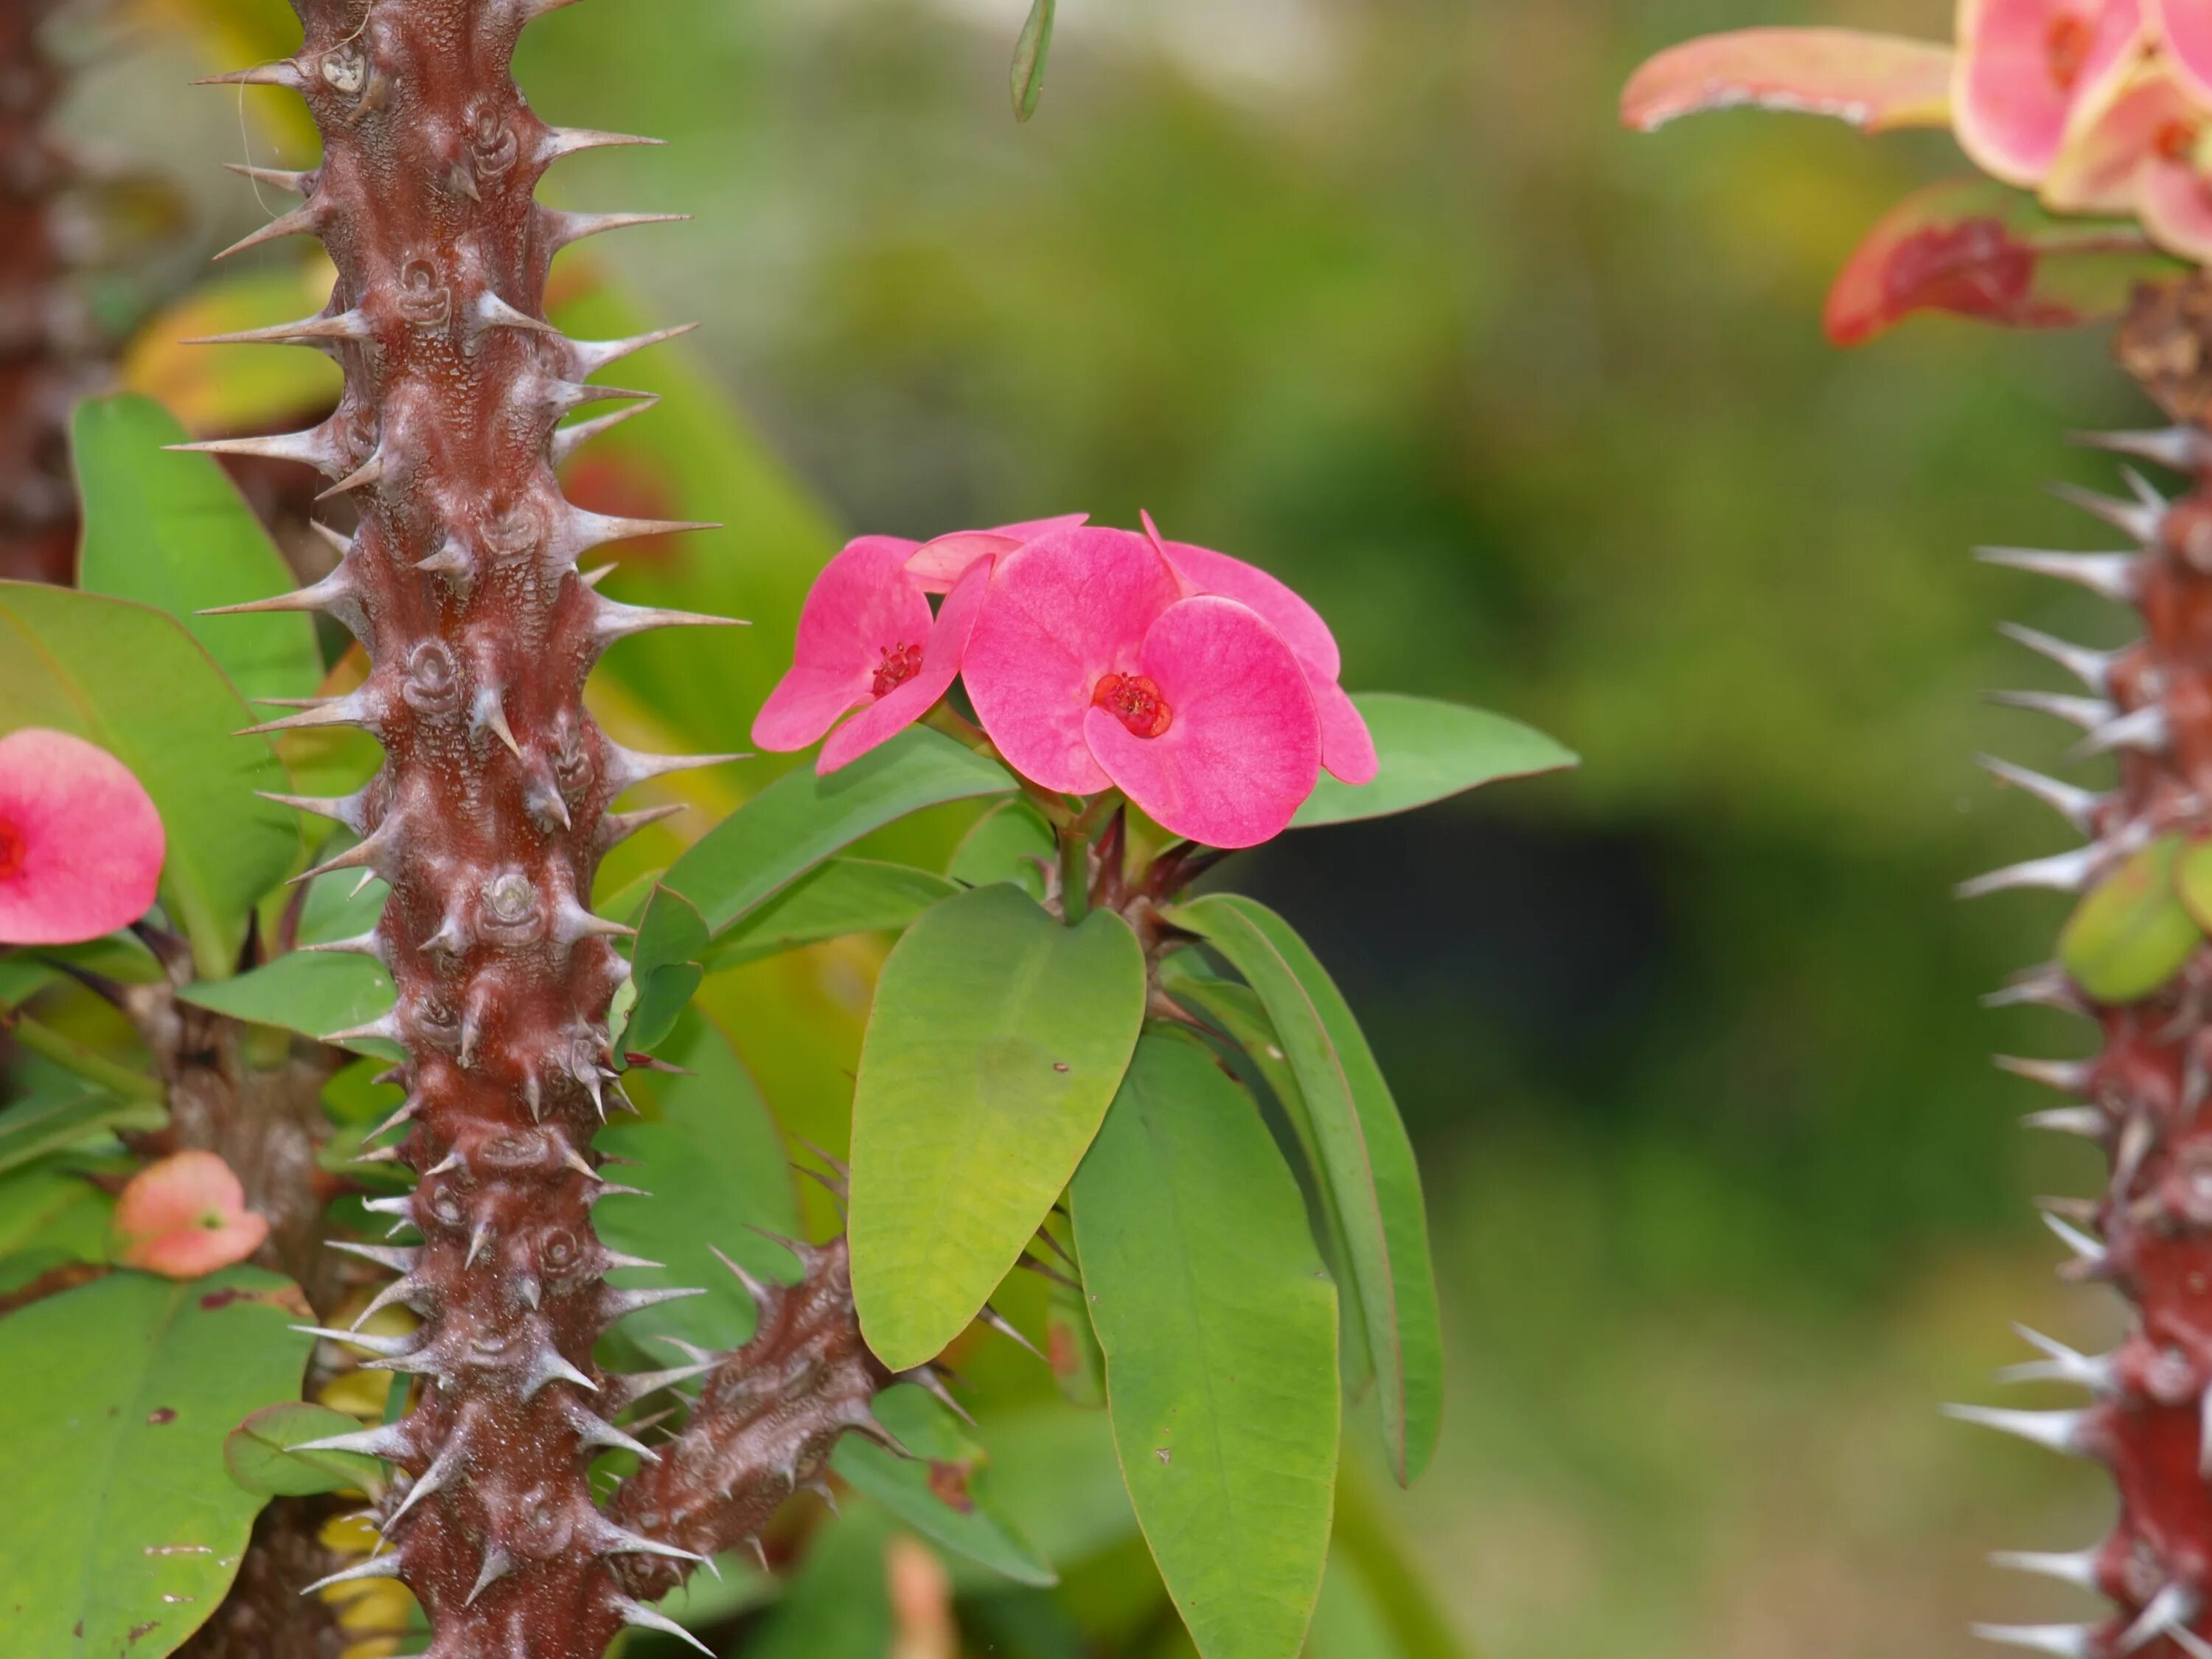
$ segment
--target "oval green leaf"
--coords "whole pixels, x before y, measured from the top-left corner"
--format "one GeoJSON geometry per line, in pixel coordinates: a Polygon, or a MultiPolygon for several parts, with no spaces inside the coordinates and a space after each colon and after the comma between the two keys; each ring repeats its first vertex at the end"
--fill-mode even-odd
{"type": "Polygon", "coordinates": [[[732,967],[830,939],[863,933],[900,932],[933,904],[961,890],[957,882],[908,865],[858,858],[834,858],[757,909],[721,935],[706,953],[705,964],[710,970],[732,967]]]}
{"type": "Polygon", "coordinates": [[[273,1398],[295,1397],[313,1339],[290,1328],[307,1310],[289,1280],[243,1267],[187,1284],[122,1271],[24,1308],[0,1322],[0,1443],[36,1450],[15,1464],[9,1501],[0,1508],[0,1558],[9,1571],[8,1649],[25,1654],[156,1659],[174,1650],[218,1606],[231,1583],[263,1496],[246,1492],[223,1474],[223,1440],[246,1413],[273,1398]]]}
{"type": "Polygon", "coordinates": [[[161,900],[191,944],[202,978],[220,978],[234,964],[252,906],[285,874],[301,844],[292,813],[255,794],[287,788],[284,772],[265,742],[231,736],[253,719],[210,657],[172,617],[135,603],[33,584],[0,581],[0,733],[28,725],[55,727],[97,743],[127,765],[148,791],[161,814],[168,841],[161,900]]]}
{"type": "Polygon", "coordinates": [[[1468,707],[1398,694],[1369,692],[1352,699],[1367,722],[1380,760],[1378,775],[1365,786],[1349,786],[1325,773],[1291,821],[1294,829],[1377,817],[1409,811],[1489,783],[1566,769],[1578,764],[1578,757],[1546,735],[1502,715],[1468,707]]]}
{"type": "Polygon", "coordinates": [[[78,559],[79,585],[83,590],[145,603],[173,617],[203,645],[244,699],[313,696],[324,674],[312,619],[305,612],[252,617],[202,617],[202,610],[262,599],[297,586],[280,554],[213,456],[165,451],[191,436],[169,411],[144,396],[87,398],[76,410],[71,439],[86,515],[78,559]]]}
{"type": "Polygon", "coordinates": [[[1059,848],[1055,832],[1029,800],[1018,797],[994,805],[963,836],[946,872],[954,881],[973,887],[1010,881],[1041,901],[1044,896],[1044,870],[1055,866],[1059,848]]]}
{"type": "Polygon", "coordinates": [[[1369,1354],[1376,1370],[1385,1441],[1394,1472],[1402,1485],[1417,1478],[1433,1452],[1441,1417],[1442,1350],[1438,1311],[1419,1172],[1392,1095],[1352,1012],[1310,949],[1280,916],[1241,895],[1212,895],[1169,911],[1170,919],[1204,938],[1246,979],[1261,1000],[1304,1103],[1319,1159],[1316,1176],[1334,1194],[1365,1319],[1369,1354]]]}
{"type": "Polygon", "coordinates": [[[964,1433],[947,1409],[918,1386],[901,1383],[876,1396],[872,1413],[915,1456],[905,1459],[855,1434],[843,1436],[833,1455],[831,1467],[839,1475],[928,1538],[1018,1583],[1049,1587],[1059,1577],[1012,1520],[996,1505],[984,1449],[964,1433]]]}
{"type": "Polygon", "coordinates": [[[702,915],[711,935],[719,938],[751,912],[828,859],[866,835],[915,811],[947,802],[1012,793],[1015,781],[1003,767],[934,731],[915,726],[852,764],[823,778],[809,769],[787,774],[725,819],[678,860],[664,878],[666,885],[689,898],[702,915]]]}
{"type": "Polygon", "coordinates": [[[1126,1068],[1142,1021],[1146,981],[1141,948],[1120,916],[1096,911],[1075,928],[1066,927],[1017,888],[998,884],[946,899],[913,924],[885,959],[863,1042],[853,1109],[850,1234],[855,1304],[870,1346],[895,1371],[933,1358],[972,1320],[1045,1218],[1093,1137],[1126,1068]]]}
{"type": "Polygon", "coordinates": [[[224,1438],[223,1457],[233,1478],[246,1491],[269,1495],[299,1496],[343,1491],[377,1493],[383,1484],[382,1464],[374,1457],[354,1453],[295,1449],[301,1443],[360,1431],[360,1420],[323,1405],[295,1400],[264,1407],[252,1413],[224,1438]]]}
{"type": "Polygon", "coordinates": [[[652,890],[639,921],[632,954],[634,1000],[617,1048],[623,1052],[653,1052],[669,1036],[703,978],[699,961],[707,944],[706,927],[696,908],[681,895],[657,884],[652,890]]]}
{"type": "Polygon", "coordinates": [[[800,1231],[799,1212],[784,1145],[764,1098],[726,1038],[699,1010],[683,1011],[661,1052],[689,1076],[637,1068],[625,1074],[623,1085],[648,1115],[644,1121],[623,1121],[599,1134],[601,1149],[636,1161],[623,1179],[652,1197],[614,1196],[593,1212],[601,1238],[617,1250],[665,1264],[659,1268],[621,1270],[622,1287],[702,1287],[707,1294],[661,1304],[631,1314],[617,1328],[630,1340],[669,1335],[720,1349],[743,1342],[754,1332],[757,1314],[750,1297],[712,1255],[714,1245],[763,1279],[793,1281],[799,1274],[788,1252],[754,1228],[795,1237],[800,1231]]]}
{"type": "Polygon", "coordinates": [[[1302,1195],[1253,1103],[1195,1040],[1176,1032],[1148,1033],[1073,1187],[1075,1231],[1094,1322],[1106,1357],[1109,1408],[1123,1477],[1161,1575],[1204,1659],[1289,1659],[1298,1652],[1322,1582],[1330,1534],[1340,1425],[1334,1291],[1313,1246],[1302,1195]]]}
{"type": "Polygon", "coordinates": [[[2061,933],[2057,957],[2066,970],[2097,1002],[2122,1003],[2137,1000],[2158,990],[2183,966],[2204,935],[2200,918],[2212,911],[2212,844],[2184,850],[2182,837],[2168,836],[2136,853],[2083,897],[2061,933]]]}

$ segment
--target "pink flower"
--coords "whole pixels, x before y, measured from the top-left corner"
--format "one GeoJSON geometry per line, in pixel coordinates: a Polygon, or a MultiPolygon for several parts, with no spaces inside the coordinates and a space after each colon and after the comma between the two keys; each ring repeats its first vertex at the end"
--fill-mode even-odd
{"type": "Polygon", "coordinates": [[[1372,781],[1380,766],[1365,721],[1339,684],[1340,654],[1330,629],[1310,605],[1285,584],[1262,569],[1226,555],[1192,544],[1163,540],[1148,512],[1142,516],[1146,533],[1175,572],[1185,595],[1209,593],[1236,600],[1263,617],[1291,647],[1305,675],[1320,724],[1322,766],[1346,784],[1361,785],[1372,781]]]}
{"type": "Polygon", "coordinates": [[[2151,27],[2179,72],[2201,100],[2212,101],[2212,0],[2146,0],[2151,27]]]}
{"type": "Polygon", "coordinates": [[[825,775],[855,760],[926,714],[956,678],[995,556],[1017,549],[1036,531],[1083,522],[1084,514],[946,536],[927,544],[883,536],[858,538],[838,554],[818,576],[802,608],[792,668],[773,690],[753,725],[753,740],[764,749],[782,752],[801,749],[825,736],[848,711],[863,711],[830,736],[817,763],[817,772],[825,775]],[[939,614],[933,617],[927,596],[934,592],[948,595],[939,614]]]}
{"type": "Polygon", "coordinates": [[[45,728],[25,728],[0,739],[0,944],[61,945],[93,939],[140,918],[154,902],[166,852],[163,826],[152,800],[128,769],[102,749],[69,734],[45,728]]]}
{"type": "Polygon", "coordinates": [[[1321,730],[1305,672],[1285,637],[1250,605],[1210,593],[1187,598],[1173,568],[1146,537],[1115,530],[1070,526],[1048,532],[999,560],[967,647],[963,674],[978,716],[1009,764],[1048,790],[1085,795],[1114,785],[1172,832],[1217,847],[1248,847],[1280,832],[1315,785],[1320,765],[1321,730]]]}
{"type": "Polygon", "coordinates": [[[2133,214],[2154,241],[2172,252],[2200,260],[2212,258],[2212,196],[2203,164],[2208,126],[2212,126],[2212,108],[2163,57],[2138,70],[2067,145],[2044,185],[2045,203],[2062,211],[2133,214]]]}
{"type": "Polygon", "coordinates": [[[1961,0],[1959,21],[1959,52],[1954,89],[1954,125],[1960,144],[1977,164],[2002,180],[2030,188],[2040,185],[2085,110],[2093,109],[2124,78],[2137,59],[2147,40],[2141,0],[1961,0]]]}
{"type": "Polygon", "coordinates": [[[210,1152],[186,1150],[142,1170],[129,1182],[119,1198],[114,1218],[118,1259],[125,1265],[180,1280],[201,1277],[251,1256],[266,1238],[270,1228],[264,1218],[245,1208],[241,1185],[223,1158],[210,1152]]]}

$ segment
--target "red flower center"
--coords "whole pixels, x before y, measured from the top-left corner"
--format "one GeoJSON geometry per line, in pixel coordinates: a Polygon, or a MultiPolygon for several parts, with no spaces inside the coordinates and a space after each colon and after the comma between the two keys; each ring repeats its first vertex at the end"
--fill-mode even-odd
{"type": "Polygon", "coordinates": [[[2185,161],[2192,157],[2198,140],[2200,129],[2195,123],[2177,119],[2166,123],[2159,131],[2154,141],[2154,148],[2162,159],[2175,161],[2185,161]]]}
{"type": "Polygon", "coordinates": [[[1172,724],[1173,714],[1155,682],[1145,676],[1125,676],[1109,673],[1098,680],[1092,696],[1093,706],[1104,709],[1122,723],[1134,736],[1153,738],[1165,732],[1172,724]]]}
{"type": "Polygon", "coordinates": [[[20,873],[27,860],[27,842],[21,831],[4,818],[0,818],[0,882],[8,879],[20,873]]]}
{"type": "Polygon", "coordinates": [[[2047,70],[2055,86],[2062,92],[2070,92],[2081,75],[2095,41],[2095,27],[2087,17],[2076,13],[2064,13],[2052,18],[2046,27],[2045,42],[2047,70]]]}
{"type": "Polygon", "coordinates": [[[920,645],[901,644],[882,648],[880,664],[874,675],[872,688],[873,696],[881,698],[899,685],[914,678],[921,668],[923,650],[920,645]]]}

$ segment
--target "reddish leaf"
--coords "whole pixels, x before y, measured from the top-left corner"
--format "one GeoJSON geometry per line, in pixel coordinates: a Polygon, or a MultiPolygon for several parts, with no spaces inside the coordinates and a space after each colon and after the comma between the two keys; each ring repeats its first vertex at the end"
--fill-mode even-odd
{"type": "Polygon", "coordinates": [[[2014,327],[2061,327],[2093,320],[2120,312],[2137,284],[2179,274],[2188,267],[2154,249],[2141,228],[2125,221],[2053,217],[2027,196],[1992,180],[1974,175],[1937,184],[1910,196],[1877,223],[1838,275],[1828,298],[1824,322],[1830,339],[1840,346],[1863,343],[1917,311],[1943,311],[2014,327]]]}
{"type": "Polygon", "coordinates": [[[1954,53],[1948,46],[1850,29],[1764,27],[1703,36],[1660,52],[1638,69],[1622,94],[1621,115],[1626,125],[1648,131],[1680,115],[1743,105],[1832,116],[1873,132],[1904,126],[1941,126],[1948,125],[1954,53]]]}

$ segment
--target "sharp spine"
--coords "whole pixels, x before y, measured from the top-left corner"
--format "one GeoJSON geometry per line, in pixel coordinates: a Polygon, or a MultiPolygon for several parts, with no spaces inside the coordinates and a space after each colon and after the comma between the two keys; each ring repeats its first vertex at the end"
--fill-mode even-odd
{"type": "Polygon", "coordinates": [[[2008,1626],[1978,1623],[1969,1626],[1972,1635],[1993,1644],[2025,1649],[2054,1656],[2056,1659],[2095,1659],[2095,1626],[2082,1625],[2008,1626]]]}
{"type": "Polygon", "coordinates": [[[2078,1411],[2026,1411],[1948,1403],[1941,1407],[1943,1413],[1960,1421],[1991,1428],[2067,1455],[2085,1455],[2084,1433],[2088,1413],[2078,1411]]]}
{"type": "Polygon", "coordinates": [[[1969,899],[2013,889],[2041,889],[2079,893],[2106,860],[2106,851],[2094,843],[2064,853],[2014,864],[1959,884],[1954,890],[1960,898],[1969,899]]]}
{"type": "Polygon", "coordinates": [[[1986,564],[2069,582],[2115,602],[2129,603],[2136,597],[2140,586],[2140,555],[2127,553],[2075,553],[2006,547],[1984,547],[1975,550],[1975,559],[1986,564]]]}
{"type": "Polygon", "coordinates": [[[317,170],[293,170],[268,167],[238,162],[224,162],[225,169],[256,183],[304,198],[310,193],[318,178],[317,170]]]}
{"type": "Polygon", "coordinates": [[[2064,481],[2051,485],[2051,494],[2146,546],[2154,543],[2166,509],[2165,501],[2131,469],[2122,470],[2136,497],[2131,500],[2106,495],[2064,481]]]}
{"type": "Polygon", "coordinates": [[[2156,1593],[2118,1640],[2117,1651],[2122,1655],[2131,1653],[2159,1637],[2189,1624],[2201,1609],[2201,1599],[2192,1589],[2178,1580],[2169,1582],[2156,1593]]]}
{"type": "Polygon", "coordinates": [[[2168,749],[2170,736],[2164,707],[2153,702],[2111,720],[2089,732],[2074,751],[2076,757],[2084,758],[2124,748],[2162,754],[2168,749]]]}
{"type": "Polygon", "coordinates": [[[659,401],[659,394],[653,394],[621,409],[555,430],[550,440],[550,459],[556,468],[565,464],[580,447],[615,427],[647,411],[659,401]]]}
{"type": "Polygon", "coordinates": [[[693,331],[700,325],[694,322],[667,326],[635,336],[603,341],[568,341],[569,371],[573,378],[580,380],[634,354],[693,331]]]}
{"type": "Polygon", "coordinates": [[[465,1599],[464,1605],[472,1607],[486,1589],[513,1571],[514,1564],[509,1553],[495,1540],[487,1544],[479,1574],[465,1599]]]}
{"type": "Polygon", "coordinates": [[[322,216],[313,199],[276,217],[216,253],[214,258],[220,261],[262,245],[294,235],[319,235],[322,216]]]}
{"type": "Polygon", "coordinates": [[[2051,808],[2083,834],[2090,833],[2105,797],[1990,756],[1977,756],[1978,763],[1998,780],[2022,791],[2051,808]]]}
{"type": "Polygon", "coordinates": [[[2102,696],[2109,692],[2112,667],[2121,653],[2103,652],[2069,642],[2026,625],[2007,622],[1997,624],[1999,631],[2008,638],[2065,669],[2092,691],[2102,696]]]}
{"type": "Polygon", "coordinates": [[[714,1659],[714,1650],[696,1636],[673,1620],[647,1606],[626,1597],[617,1596],[614,1604],[619,1617],[624,1624],[672,1636],[714,1659]]]}
{"type": "Polygon", "coordinates": [[[549,251],[556,252],[590,237],[629,228],[689,221],[690,214],[568,211],[540,206],[535,210],[549,251]]]}
{"type": "Polygon", "coordinates": [[[2092,1590],[2100,1589],[2099,1566],[2101,1549],[2095,1547],[2075,1553],[1997,1552],[1988,1557],[1991,1564],[2002,1569],[2053,1579],[2092,1590]]]}
{"type": "Polygon", "coordinates": [[[2086,1093],[2094,1083],[2099,1068],[2094,1059],[2072,1061],[2041,1060],[2003,1054],[1992,1055],[1992,1062],[2001,1070],[2063,1092],[2079,1095],[2086,1093]]]}
{"type": "Polygon", "coordinates": [[[2094,731],[2115,717],[2118,711],[2114,704],[2100,699],[2033,690],[2007,691],[1986,693],[1986,700],[1994,704],[2052,716],[2086,732],[2094,731]]]}
{"type": "Polygon", "coordinates": [[[311,1595],[337,1584],[377,1579],[397,1578],[402,1577],[402,1566],[398,1555],[378,1555],[319,1579],[304,1588],[300,1593],[303,1595],[311,1595]]]}

